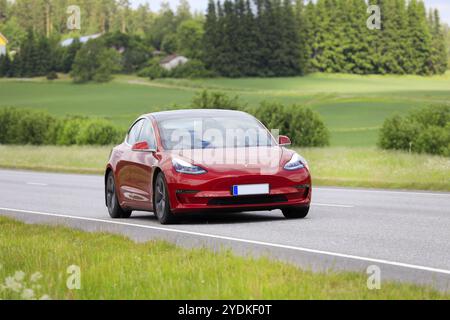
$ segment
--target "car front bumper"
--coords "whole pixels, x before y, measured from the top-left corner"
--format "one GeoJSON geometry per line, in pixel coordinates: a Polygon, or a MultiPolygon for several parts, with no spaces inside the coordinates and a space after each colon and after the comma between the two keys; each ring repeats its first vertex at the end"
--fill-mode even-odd
{"type": "Polygon", "coordinates": [[[180,174],[173,174],[168,183],[172,212],[175,214],[205,211],[256,211],[271,210],[295,207],[302,207],[309,206],[311,202],[312,192],[311,177],[307,169],[303,169],[295,172],[281,171],[277,174],[271,175],[252,174],[232,175],[223,174],[217,175],[209,173],[204,175],[195,176],[180,174]],[[233,185],[249,185],[251,184],[269,184],[271,193],[263,195],[239,196],[232,196],[233,185]]]}

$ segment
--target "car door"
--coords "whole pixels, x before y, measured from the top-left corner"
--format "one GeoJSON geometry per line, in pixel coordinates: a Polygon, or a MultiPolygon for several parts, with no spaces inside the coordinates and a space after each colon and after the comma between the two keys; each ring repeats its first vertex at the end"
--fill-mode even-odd
{"type": "MultiPolygon", "coordinates": [[[[134,151],[133,153],[132,174],[134,178],[133,182],[135,188],[139,190],[139,196],[135,200],[135,207],[146,210],[150,210],[152,207],[152,195],[153,191],[152,184],[153,171],[159,159],[155,158],[155,152],[147,151],[134,151]]],[[[156,151],[157,149],[154,127],[152,122],[148,119],[144,119],[138,142],[147,142],[149,149],[156,151]]]]}
{"type": "Polygon", "coordinates": [[[148,119],[142,119],[139,135],[133,141],[129,141],[129,151],[125,171],[126,182],[123,187],[124,187],[123,193],[129,207],[142,210],[151,210],[152,206],[152,181],[153,169],[157,162],[154,152],[146,151],[133,151],[132,146],[136,143],[147,142],[150,150],[156,150],[156,142],[154,130],[152,122],[148,119]]]}
{"type": "Polygon", "coordinates": [[[128,207],[133,208],[139,198],[141,198],[139,190],[136,186],[137,182],[134,165],[137,157],[136,153],[132,151],[132,146],[138,142],[139,142],[140,134],[144,123],[144,119],[140,119],[133,124],[128,133],[122,148],[123,152],[120,160],[117,164],[116,170],[121,199],[121,205],[128,207]]]}

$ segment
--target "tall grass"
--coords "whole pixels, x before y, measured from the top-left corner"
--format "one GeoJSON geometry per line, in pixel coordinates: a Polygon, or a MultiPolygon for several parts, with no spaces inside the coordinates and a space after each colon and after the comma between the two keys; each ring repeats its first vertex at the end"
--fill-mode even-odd
{"type": "MultiPolygon", "coordinates": [[[[162,242],[152,242],[144,244],[137,244],[125,238],[109,234],[87,233],[59,227],[49,227],[24,224],[0,217],[0,263],[4,264],[0,271],[0,283],[18,272],[27,279],[38,271],[42,276],[39,282],[39,297],[45,295],[53,299],[449,299],[449,297],[427,288],[403,284],[383,282],[381,290],[367,290],[367,276],[363,274],[329,272],[325,274],[317,274],[299,269],[287,264],[262,259],[240,258],[229,252],[214,253],[205,249],[187,250],[162,242]],[[80,266],[81,275],[81,290],[69,290],[66,285],[68,276],[67,268],[72,265],[80,266]]],[[[8,290],[0,290],[0,299],[17,299],[18,293],[8,290]]]]}
{"type": "MultiPolygon", "coordinates": [[[[299,149],[299,153],[309,160],[315,186],[334,186],[384,188],[394,188],[420,190],[450,191],[450,158],[435,156],[411,154],[393,151],[384,151],[374,148],[349,148],[339,147],[335,148],[321,148],[299,149]]],[[[43,147],[23,146],[0,146],[0,168],[76,173],[103,174],[112,147],[61,147],[47,146],[43,147]]]]}

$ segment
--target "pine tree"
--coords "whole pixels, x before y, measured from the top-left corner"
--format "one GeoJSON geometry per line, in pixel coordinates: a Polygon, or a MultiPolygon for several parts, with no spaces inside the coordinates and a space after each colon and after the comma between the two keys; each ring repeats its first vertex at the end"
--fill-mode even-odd
{"type": "Polygon", "coordinates": [[[245,0],[245,9],[242,14],[243,23],[241,25],[243,37],[243,44],[241,58],[245,67],[245,74],[248,76],[254,76],[258,75],[258,61],[256,58],[256,53],[258,49],[257,44],[257,31],[256,19],[253,13],[250,0],[245,0]]]}
{"type": "Polygon", "coordinates": [[[225,0],[223,6],[223,15],[222,26],[223,30],[222,37],[222,41],[220,46],[222,59],[221,60],[221,64],[220,73],[226,76],[231,77],[238,77],[242,74],[236,63],[239,59],[238,46],[238,40],[236,27],[238,24],[237,11],[236,13],[235,4],[230,0],[225,0]]]}
{"type": "Polygon", "coordinates": [[[8,68],[7,64],[6,60],[10,58],[9,57],[7,58],[8,55],[0,55],[0,78],[3,77],[5,77],[8,71],[9,71],[9,66],[8,68]]]}
{"type": "Polygon", "coordinates": [[[208,69],[217,70],[217,64],[216,66],[218,51],[217,53],[218,37],[218,19],[217,15],[216,6],[214,0],[210,0],[209,2],[204,25],[203,50],[203,56],[202,58],[205,64],[208,69]]]}
{"type": "Polygon", "coordinates": [[[375,52],[372,42],[374,38],[374,33],[380,32],[377,30],[369,30],[366,25],[367,17],[366,11],[367,7],[364,0],[350,0],[348,10],[348,29],[344,32],[349,39],[344,50],[345,60],[345,65],[342,72],[361,74],[366,74],[373,73],[373,65],[372,63],[375,52]]]}
{"type": "Polygon", "coordinates": [[[299,59],[300,74],[302,75],[306,74],[309,70],[309,62],[311,55],[311,49],[309,39],[311,32],[312,27],[309,18],[306,13],[306,9],[303,0],[296,0],[294,10],[297,23],[299,41],[300,61],[299,59]]]}
{"type": "Polygon", "coordinates": [[[312,45],[313,56],[311,62],[313,70],[323,72],[332,72],[332,65],[330,59],[333,54],[334,49],[333,46],[333,37],[332,28],[333,24],[331,21],[331,14],[334,8],[331,7],[331,2],[327,0],[318,0],[314,10],[315,13],[314,38],[312,45]]]}
{"type": "Polygon", "coordinates": [[[445,40],[440,19],[439,10],[435,10],[430,13],[430,18],[429,20],[432,37],[431,58],[431,72],[434,74],[443,74],[447,71],[448,63],[447,49],[445,44],[445,40]]]}
{"type": "Polygon", "coordinates": [[[317,69],[312,62],[315,61],[315,57],[317,56],[317,40],[319,27],[318,26],[318,21],[316,13],[316,7],[312,1],[309,1],[305,7],[303,11],[302,17],[303,25],[303,32],[301,32],[301,37],[300,41],[304,41],[305,50],[303,50],[303,58],[305,62],[305,70],[307,73],[317,71],[317,69]]]}
{"type": "Polygon", "coordinates": [[[407,11],[408,13],[408,46],[410,50],[409,54],[407,58],[410,63],[409,69],[407,71],[412,74],[418,74],[422,75],[431,74],[432,70],[431,53],[431,44],[432,40],[431,35],[427,21],[426,12],[423,2],[415,0],[410,0],[407,11]]]}
{"type": "Polygon", "coordinates": [[[280,25],[282,31],[281,34],[281,41],[279,50],[281,54],[280,60],[280,68],[277,73],[277,76],[294,76],[302,73],[301,64],[302,53],[301,52],[301,40],[299,27],[291,0],[284,0],[281,6],[280,11],[281,24],[280,25]]]}

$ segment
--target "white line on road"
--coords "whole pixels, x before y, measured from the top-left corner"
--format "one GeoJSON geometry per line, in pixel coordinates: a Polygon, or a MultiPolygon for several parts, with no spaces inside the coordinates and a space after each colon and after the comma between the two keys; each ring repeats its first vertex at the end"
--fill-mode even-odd
{"type": "Polygon", "coordinates": [[[365,257],[338,253],[291,246],[271,243],[223,236],[174,229],[129,223],[91,218],[41,212],[6,208],[0,208],[1,211],[7,211],[12,212],[33,214],[37,215],[54,217],[78,220],[103,223],[148,229],[153,230],[170,232],[190,235],[210,238],[230,241],[264,246],[298,251],[324,255],[350,259],[394,266],[424,271],[450,275],[450,270],[440,269],[429,267],[410,264],[391,261],[380,259],[369,258],[365,257]]]}
{"type": "Polygon", "coordinates": [[[347,208],[353,208],[356,206],[351,205],[347,205],[331,204],[314,203],[312,203],[312,206],[317,206],[330,207],[347,208]]]}
{"type": "Polygon", "coordinates": [[[33,186],[48,186],[48,184],[42,183],[38,183],[28,182],[25,184],[33,186]]]}
{"type": "Polygon", "coordinates": [[[386,193],[402,195],[417,195],[428,196],[426,195],[433,196],[443,196],[450,197],[450,193],[446,192],[438,193],[429,192],[411,191],[405,191],[400,190],[398,191],[392,190],[388,190],[366,189],[351,189],[343,187],[344,188],[335,188],[319,187],[314,188],[317,190],[326,191],[348,192],[355,192],[376,193],[386,193]]]}

